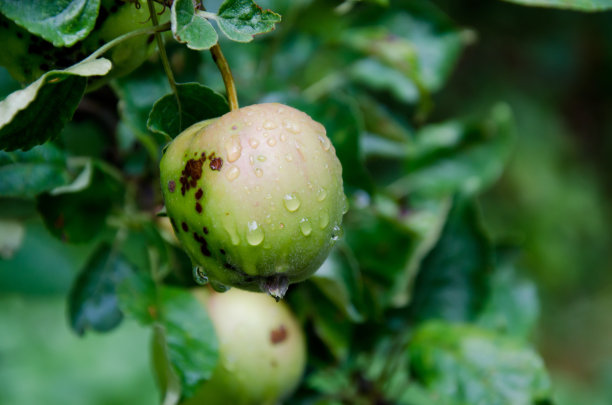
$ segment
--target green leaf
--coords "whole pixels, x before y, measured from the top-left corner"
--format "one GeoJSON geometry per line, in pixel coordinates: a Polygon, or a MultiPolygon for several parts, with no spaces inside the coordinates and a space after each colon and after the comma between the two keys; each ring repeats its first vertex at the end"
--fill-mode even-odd
{"type": "Polygon", "coordinates": [[[317,290],[310,291],[309,297],[309,307],[310,315],[315,333],[327,347],[336,358],[341,360],[346,358],[349,352],[350,345],[352,338],[354,326],[351,319],[346,316],[344,308],[338,308],[337,304],[317,290]]]}
{"type": "Polygon", "coordinates": [[[57,1],[35,0],[1,0],[0,5],[0,12],[30,32],[39,36],[52,43],[57,47],[68,47],[83,39],[91,32],[94,27],[100,6],[101,0],[65,0],[57,1]]]}
{"type": "Polygon", "coordinates": [[[409,104],[415,103],[420,97],[419,90],[414,81],[404,75],[400,72],[372,58],[365,58],[356,62],[348,68],[348,73],[352,80],[378,91],[387,91],[399,101],[409,104]]]}
{"type": "Polygon", "coordinates": [[[123,318],[123,314],[119,308],[117,294],[117,287],[128,274],[133,271],[131,267],[117,251],[104,244],[94,253],[80,273],[71,290],[68,301],[68,309],[71,327],[78,335],[83,335],[88,328],[100,332],[107,332],[119,325],[123,318]]]}
{"type": "Polygon", "coordinates": [[[182,393],[185,398],[191,397],[200,383],[210,378],[218,360],[218,343],[212,322],[205,308],[191,292],[181,289],[169,287],[164,287],[159,290],[162,319],[161,324],[165,327],[168,358],[180,380],[182,389],[182,393]]]}
{"type": "Polygon", "coordinates": [[[504,0],[506,1],[528,6],[558,8],[589,12],[602,11],[612,9],[612,0],[504,0]]]}
{"type": "Polygon", "coordinates": [[[189,48],[196,50],[204,50],[209,49],[216,44],[218,40],[218,36],[212,25],[203,17],[196,13],[193,0],[175,0],[171,9],[171,25],[174,38],[179,42],[186,43],[189,48]]]}
{"type": "Polygon", "coordinates": [[[358,322],[364,319],[361,314],[363,288],[361,276],[359,272],[358,264],[355,259],[351,254],[350,250],[336,247],[310,280],[340,309],[354,322],[358,322]]]}
{"type": "Polygon", "coordinates": [[[0,152],[0,177],[2,181],[0,185],[0,197],[10,197],[31,198],[43,192],[48,191],[58,186],[66,184],[68,180],[68,173],[66,167],[66,158],[63,152],[51,144],[46,144],[35,147],[29,151],[0,152]]]}
{"type": "Polygon", "coordinates": [[[121,308],[126,316],[134,318],[144,325],[149,325],[158,319],[160,310],[157,301],[157,290],[155,280],[161,280],[170,270],[168,247],[151,221],[142,224],[132,225],[129,231],[122,240],[119,250],[125,258],[138,272],[129,276],[119,285],[118,292],[121,308]]]}
{"type": "Polygon", "coordinates": [[[24,225],[20,221],[9,218],[0,218],[0,259],[5,260],[11,259],[15,253],[22,245],[24,239],[25,229],[24,225]]]}
{"type": "Polygon", "coordinates": [[[71,184],[59,187],[39,196],[37,200],[37,207],[42,216],[49,231],[58,238],[66,242],[76,243],[89,241],[98,235],[104,228],[106,224],[106,217],[114,206],[122,203],[124,188],[123,184],[110,169],[99,162],[89,160],[80,174],[71,184]]]}
{"type": "Polygon", "coordinates": [[[147,127],[147,121],[152,108],[157,100],[170,92],[170,87],[162,68],[157,64],[146,63],[133,73],[113,81],[111,85],[120,100],[118,105],[120,117],[120,121],[117,135],[120,149],[129,153],[130,158],[137,159],[134,150],[138,144],[142,144],[153,161],[158,161],[161,155],[161,147],[167,143],[167,138],[160,134],[150,132],[147,127]]]}
{"type": "Polygon", "coordinates": [[[440,90],[452,72],[464,47],[474,39],[474,34],[470,31],[458,27],[456,23],[433,3],[427,0],[409,1],[404,10],[399,12],[391,9],[385,13],[382,23],[395,36],[409,41],[416,54],[418,62],[417,69],[418,75],[427,89],[432,92],[440,90]]]}
{"type": "Polygon", "coordinates": [[[482,308],[484,299],[488,293],[488,281],[492,266],[492,250],[488,239],[481,227],[479,215],[472,201],[456,199],[440,238],[436,245],[423,260],[413,288],[414,293],[411,305],[412,316],[420,321],[433,318],[454,321],[468,321],[474,319],[482,308]]]}
{"type": "Polygon", "coordinates": [[[178,404],[181,396],[181,383],[171,363],[169,358],[167,341],[165,329],[159,323],[153,327],[152,352],[152,362],[157,386],[161,394],[162,401],[160,403],[164,405],[174,405],[178,404]]]}
{"type": "Polygon", "coordinates": [[[156,320],[159,310],[156,298],[156,286],[154,282],[148,274],[141,271],[129,273],[117,286],[117,294],[121,311],[127,316],[132,318],[144,325],[152,324],[156,320]]]}
{"type": "Polygon", "coordinates": [[[477,321],[478,325],[507,335],[526,340],[531,336],[539,316],[540,308],[536,286],[530,281],[519,276],[512,263],[502,263],[497,266],[490,280],[490,295],[477,321]]]}
{"type": "Polygon", "coordinates": [[[461,29],[434,5],[427,1],[416,0],[402,4],[401,10],[397,7],[381,12],[365,7],[361,17],[369,24],[342,30],[337,39],[346,47],[352,49],[365,56],[352,64],[347,70],[349,76],[353,81],[378,91],[383,90],[388,92],[399,101],[408,104],[418,103],[417,118],[422,119],[432,106],[431,93],[438,91],[447,80],[462,50],[473,36],[469,31],[461,29]]]}
{"type": "Polygon", "coordinates": [[[21,88],[20,83],[13,79],[10,75],[7,69],[3,67],[0,67],[0,98],[4,99],[9,94],[21,88]]]}
{"type": "Polygon", "coordinates": [[[64,70],[56,70],[48,72],[24,89],[16,91],[0,102],[0,150],[28,149],[52,139],[60,133],[63,127],[72,117],[84,93],[88,77],[107,74],[111,68],[111,62],[102,58],[87,62],[80,63],[64,70]]]}
{"type": "Polygon", "coordinates": [[[422,259],[430,250],[438,239],[447,214],[449,204],[446,200],[426,202],[409,201],[406,207],[402,207],[391,200],[386,200],[376,194],[373,204],[365,193],[357,193],[351,203],[351,209],[344,219],[345,238],[359,264],[360,269],[367,284],[367,289],[381,308],[404,306],[410,298],[409,286],[412,283],[422,259]]]}
{"type": "Polygon", "coordinates": [[[240,42],[248,42],[252,41],[254,36],[260,34],[274,30],[274,24],[281,21],[281,16],[269,10],[264,10],[252,0],[227,0],[220,6],[216,20],[221,30],[229,39],[240,42]]]}
{"type": "Polygon", "coordinates": [[[414,377],[426,387],[441,397],[454,403],[471,404],[529,405],[550,399],[550,382],[542,360],[534,351],[521,342],[513,339],[471,326],[433,321],[423,325],[416,330],[408,352],[414,377]]]}
{"type": "Polygon", "coordinates": [[[177,84],[177,89],[180,101],[180,111],[174,94],[169,94],[164,96],[155,103],[150,113],[147,125],[151,131],[165,135],[171,138],[175,137],[188,127],[196,123],[204,120],[218,117],[228,112],[229,108],[226,100],[222,95],[207,87],[196,83],[177,84]]]}
{"type": "Polygon", "coordinates": [[[508,105],[500,104],[494,107],[488,120],[481,123],[469,123],[453,122],[429,125],[421,129],[417,134],[414,145],[407,151],[405,172],[408,174],[390,183],[389,190],[398,197],[413,193],[436,196],[446,196],[458,192],[464,194],[474,194],[488,187],[500,177],[513,146],[514,136],[513,117],[508,105]]]}

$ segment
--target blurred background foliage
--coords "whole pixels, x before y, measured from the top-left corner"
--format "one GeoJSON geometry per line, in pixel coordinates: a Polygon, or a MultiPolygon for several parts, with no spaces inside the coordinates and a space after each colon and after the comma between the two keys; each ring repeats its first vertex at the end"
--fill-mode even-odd
{"type": "MultiPolygon", "coordinates": [[[[472,327],[437,321],[420,328],[408,351],[411,374],[428,389],[444,391],[444,368],[475,361],[458,349],[460,339],[490,343],[490,355],[505,365],[504,373],[529,376],[532,398],[515,398],[518,404],[547,398],[547,384],[536,357],[513,340],[533,340],[551,375],[554,404],[608,404],[612,402],[612,270],[612,159],[612,15],[533,8],[491,0],[382,1],[261,1],[257,3],[284,15],[275,32],[246,45],[225,41],[220,42],[234,73],[242,105],[277,100],[301,108],[325,124],[342,160],[351,209],[345,220],[345,237],[313,281],[294,287],[288,298],[311,336],[309,375],[293,402],[307,403],[316,391],[347,399],[378,397],[367,383],[383,380],[385,392],[400,403],[431,404],[430,392],[413,385],[406,394],[397,387],[403,365],[385,363],[408,337],[396,332],[430,319],[470,322],[472,327]],[[509,353],[525,361],[518,365],[503,359],[509,353]],[[439,364],[426,363],[427,356],[438,356],[439,364]]],[[[3,234],[23,235],[19,249],[3,251],[0,268],[0,404],[152,404],[157,399],[148,358],[148,331],[130,320],[112,334],[77,337],[67,329],[66,294],[107,230],[82,237],[90,243],[68,245],[52,235],[37,215],[35,201],[1,199],[3,234]]],[[[129,181],[125,191],[135,202],[134,210],[154,212],[160,203],[155,171],[164,139],[148,132],[146,121],[153,102],[170,91],[158,59],[154,57],[135,72],[87,95],[55,144],[72,155],[96,157],[120,168],[129,181]]],[[[178,82],[198,81],[223,93],[223,83],[208,53],[191,51],[169,41],[170,59],[178,82]]],[[[0,93],[3,97],[20,86],[0,67],[0,93]]],[[[54,181],[62,185],[67,174],[59,169],[54,181]]],[[[219,2],[210,1],[206,8],[216,10],[219,2]]],[[[136,238],[131,247],[144,243],[136,238]]]]}

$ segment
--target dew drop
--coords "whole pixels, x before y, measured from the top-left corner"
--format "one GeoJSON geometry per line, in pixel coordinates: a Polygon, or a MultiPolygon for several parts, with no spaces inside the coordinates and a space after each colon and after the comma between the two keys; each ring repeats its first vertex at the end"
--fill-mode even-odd
{"type": "Polygon", "coordinates": [[[255,246],[260,245],[264,238],[264,233],[262,229],[256,221],[251,221],[248,223],[247,236],[247,241],[250,245],[255,246]]]}
{"type": "Polygon", "coordinates": [[[269,138],[267,142],[268,145],[272,147],[276,145],[276,139],[274,138],[269,138]]]}
{"type": "Polygon", "coordinates": [[[301,203],[298,197],[293,193],[289,194],[287,194],[283,197],[284,201],[284,204],[287,210],[291,212],[294,212],[300,207],[301,203]]]}
{"type": "Polygon", "coordinates": [[[202,268],[198,266],[194,266],[193,269],[193,277],[196,283],[200,285],[204,285],[208,284],[209,280],[208,277],[202,268]]]}
{"type": "Polygon", "coordinates": [[[224,223],[224,227],[226,231],[229,235],[232,243],[235,246],[239,245],[240,241],[240,239],[235,229],[232,225],[228,223],[224,223]]]}
{"type": "Polygon", "coordinates": [[[254,158],[252,154],[250,157],[249,155],[249,160],[251,165],[255,164],[254,163],[254,158]]]}
{"type": "Polygon", "coordinates": [[[326,211],[322,211],[319,218],[319,225],[321,229],[324,229],[329,223],[329,216],[327,212],[326,211]]]}
{"type": "Polygon", "coordinates": [[[291,121],[285,121],[284,124],[285,128],[290,132],[294,134],[296,134],[300,133],[301,130],[299,126],[295,123],[291,121]]]}
{"type": "Polygon", "coordinates": [[[286,135],[283,133],[282,133],[279,138],[280,138],[280,141],[285,142],[287,139],[286,135]]]}
{"type": "Polygon", "coordinates": [[[255,171],[255,175],[258,177],[262,177],[263,175],[263,170],[260,168],[256,168],[255,171]]]}
{"type": "Polygon", "coordinates": [[[242,148],[240,142],[240,138],[236,135],[230,138],[225,144],[226,154],[227,152],[227,158],[228,162],[233,162],[240,158],[242,148]]]}
{"type": "Polygon", "coordinates": [[[217,292],[222,293],[228,291],[231,287],[228,286],[220,282],[215,280],[211,280],[210,283],[211,287],[217,292]]]}
{"type": "Polygon", "coordinates": [[[332,230],[332,234],[331,239],[333,242],[336,242],[340,237],[342,233],[342,232],[341,228],[337,225],[335,225],[332,230]]]}
{"type": "Polygon", "coordinates": [[[272,195],[269,193],[267,193],[264,198],[267,199],[272,199],[272,195]]]}
{"type": "Polygon", "coordinates": [[[311,234],[312,230],[312,227],[310,221],[306,218],[302,218],[299,223],[300,229],[303,235],[307,236],[311,234]]]}
{"type": "Polygon", "coordinates": [[[259,143],[259,141],[258,140],[254,138],[250,138],[249,141],[248,141],[251,148],[256,149],[258,147],[259,143]]]}
{"type": "Polygon", "coordinates": [[[343,195],[343,204],[342,213],[343,215],[347,213],[349,208],[348,202],[346,196],[343,195]]]}
{"type": "Polygon", "coordinates": [[[226,177],[229,181],[233,181],[237,178],[239,177],[240,171],[238,167],[234,166],[233,166],[228,170],[226,172],[226,177]]]}
{"type": "Polygon", "coordinates": [[[286,156],[285,157],[288,162],[290,162],[294,159],[293,158],[290,154],[286,154],[286,156]]]}
{"type": "Polygon", "coordinates": [[[265,156],[261,155],[260,154],[257,158],[258,161],[263,162],[267,160],[267,158],[265,156]]]}
{"type": "Polygon", "coordinates": [[[327,191],[325,188],[321,187],[320,187],[317,192],[317,200],[320,202],[324,201],[326,199],[327,195],[327,191]]]}
{"type": "Polygon", "coordinates": [[[321,136],[318,137],[318,138],[320,142],[323,149],[323,150],[327,151],[329,150],[331,146],[331,142],[330,141],[327,137],[321,136]]]}
{"type": "Polygon", "coordinates": [[[277,128],[277,124],[275,122],[271,121],[265,121],[263,125],[263,128],[267,130],[271,130],[277,128]]]}

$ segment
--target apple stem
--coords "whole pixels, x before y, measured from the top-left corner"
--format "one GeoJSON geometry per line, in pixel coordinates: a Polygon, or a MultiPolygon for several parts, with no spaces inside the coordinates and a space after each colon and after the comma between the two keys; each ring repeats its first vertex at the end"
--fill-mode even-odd
{"type": "MultiPolygon", "coordinates": [[[[231,112],[232,111],[239,109],[239,105],[238,100],[236,87],[230,67],[221,50],[219,43],[218,42],[210,48],[211,55],[221,74],[224,84],[231,112]]],[[[200,10],[205,12],[206,10],[201,0],[198,0],[197,6],[200,10]]]]}
{"type": "MultiPolygon", "coordinates": [[[[165,48],[165,44],[161,35],[159,32],[155,32],[155,37],[161,61],[170,86],[175,96],[178,108],[179,128],[182,128],[182,107],[176,83],[165,48]]],[[[154,27],[159,26],[156,9],[155,9],[152,0],[147,0],[150,17],[154,27]]]]}
{"type": "Polygon", "coordinates": [[[237,93],[233,77],[228,63],[224,56],[218,43],[217,42],[210,50],[212,57],[218,68],[222,76],[223,81],[225,86],[229,104],[231,111],[239,109],[237,93]]]}

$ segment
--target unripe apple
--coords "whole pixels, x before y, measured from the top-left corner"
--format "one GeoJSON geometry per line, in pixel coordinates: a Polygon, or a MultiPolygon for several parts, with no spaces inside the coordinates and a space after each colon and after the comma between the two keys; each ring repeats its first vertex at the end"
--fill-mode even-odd
{"type": "Polygon", "coordinates": [[[346,199],[343,191],[342,168],[324,127],[299,110],[277,103],[251,105],[228,113],[219,118],[198,123],[181,133],[166,149],[160,164],[162,189],[167,211],[179,239],[194,263],[214,286],[222,285],[257,291],[265,291],[278,298],[283,296],[289,284],[304,280],[316,271],[328,255],[339,234],[343,215],[346,209],[346,199]]]}
{"type": "Polygon", "coordinates": [[[199,288],[194,294],[205,305],[213,323],[219,343],[219,359],[211,379],[207,381],[198,389],[193,397],[180,405],[257,405],[276,404],[293,393],[303,375],[306,359],[306,349],[304,336],[300,326],[287,306],[283,303],[277,303],[269,297],[264,295],[235,289],[222,294],[199,288]]]}

